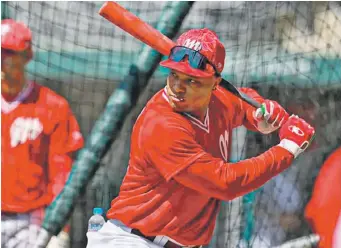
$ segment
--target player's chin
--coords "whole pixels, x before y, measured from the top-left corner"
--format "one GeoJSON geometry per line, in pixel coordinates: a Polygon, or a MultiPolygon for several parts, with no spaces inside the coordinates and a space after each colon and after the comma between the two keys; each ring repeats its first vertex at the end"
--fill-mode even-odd
{"type": "Polygon", "coordinates": [[[15,93],[16,91],[16,89],[10,86],[8,82],[6,81],[7,82],[2,82],[1,89],[2,93],[4,94],[11,95],[15,93]]]}
{"type": "Polygon", "coordinates": [[[19,94],[21,90],[16,89],[18,88],[5,87],[3,88],[2,89],[2,94],[4,94],[10,96],[15,96],[19,94]]]}
{"type": "Polygon", "coordinates": [[[179,102],[175,103],[173,101],[171,105],[173,109],[173,110],[177,112],[189,112],[190,108],[188,105],[189,104],[179,102]]]}

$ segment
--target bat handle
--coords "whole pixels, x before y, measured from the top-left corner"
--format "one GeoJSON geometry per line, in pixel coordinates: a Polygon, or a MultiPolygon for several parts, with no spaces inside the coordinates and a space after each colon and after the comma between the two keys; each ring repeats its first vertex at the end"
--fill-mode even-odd
{"type": "Polygon", "coordinates": [[[244,99],[245,103],[246,102],[257,109],[256,112],[256,116],[258,116],[257,112],[258,113],[261,114],[259,117],[264,115],[266,112],[265,106],[261,104],[252,98],[251,98],[245,94],[241,92],[240,93],[244,99]]]}
{"type": "Polygon", "coordinates": [[[265,113],[265,109],[263,109],[262,105],[258,102],[252,98],[245,94],[241,92],[240,93],[242,96],[244,101],[251,105],[252,106],[258,109],[258,108],[262,108],[263,115],[265,113]]]}
{"type": "MultiPolygon", "coordinates": [[[[262,105],[258,102],[252,98],[242,92],[241,92],[232,84],[228,81],[223,78],[221,79],[220,85],[225,89],[229,91],[236,96],[241,99],[245,102],[254,107],[257,109],[261,108],[262,105]]],[[[263,110],[262,108],[262,112],[263,114],[265,113],[265,109],[263,110]]]]}

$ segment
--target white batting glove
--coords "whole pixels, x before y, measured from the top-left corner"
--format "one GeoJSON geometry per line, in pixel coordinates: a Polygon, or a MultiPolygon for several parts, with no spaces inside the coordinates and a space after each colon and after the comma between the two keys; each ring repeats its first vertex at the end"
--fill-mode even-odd
{"type": "Polygon", "coordinates": [[[63,231],[62,231],[57,235],[59,236],[53,236],[50,241],[47,247],[48,248],[69,248],[70,246],[70,239],[69,234],[63,231]]]}
{"type": "Polygon", "coordinates": [[[40,228],[36,242],[34,246],[32,247],[35,248],[45,248],[50,240],[52,236],[48,231],[43,228],[40,228]]]}

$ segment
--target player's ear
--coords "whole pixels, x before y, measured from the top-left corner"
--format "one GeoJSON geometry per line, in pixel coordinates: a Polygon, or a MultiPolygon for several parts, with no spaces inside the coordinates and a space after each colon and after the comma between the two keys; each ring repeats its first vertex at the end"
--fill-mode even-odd
{"type": "Polygon", "coordinates": [[[213,77],[215,78],[213,88],[214,91],[220,83],[222,79],[222,77],[220,76],[218,77],[213,77]]]}
{"type": "Polygon", "coordinates": [[[33,52],[31,47],[29,48],[23,52],[23,55],[25,60],[25,64],[27,64],[33,57],[33,52]]]}

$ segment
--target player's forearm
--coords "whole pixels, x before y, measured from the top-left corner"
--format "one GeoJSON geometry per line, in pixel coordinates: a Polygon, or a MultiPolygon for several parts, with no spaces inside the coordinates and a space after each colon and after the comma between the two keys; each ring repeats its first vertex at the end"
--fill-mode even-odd
{"type": "Polygon", "coordinates": [[[50,159],[49,168],[49,177],[48,190],[53,200],[62,191],[68,178],[70,173],[73,160],[69,154],[53,154],[55,155],[51,155],[50,159]]]}
{"type": "Polygon", "coordinates": [[[66,180],[55,180],[51,182],[50,182],[48,187],[48,191],[50,195],[52,200],[51,202],[55,200],[56,197],[60,194],[63,189],[65,185],[66,180]]]}
{"type": "Polygon", "coordinates": [[[186,186],[209,196],[224,200],[230,200],[245,194],[254,190],[261,186],[270,179],[289,167],[293,159],[293,155],[281,147],[275,147],[256,157],[235,163],[224,163],[221,159],[215,158],[208,154],[205,155],[200,158],[191,165],[184,171],[175,176],[175,180],[186,186]]]}
{"type": "Polygon", "coordinates": [[[243,124],[248,130],[256,132],[260,132],[260,131],[257,127],[257,123],[253,115],[254,108],[248,106],[245,115],[245,120],[243,124]]]}
{"type": "MultiPolygon", "coordinates": [[[[243,124],[246,128],[252,131],[260,131],[257,127],[257,122],[254,117],[253,114],[253,113],[255,110],[255,108],[246,103],[242,101],[241,102],[241,107],[245,114],[243,124]]],[[[260,103],[262,103],[266,100],[261,96],[254,90],[250,88],[240,88],[239,90],[243,93],[247,95],[255,100],[260,103]]]]}
{"type": "Polygon", "coordinates": [[[272,178],[289,167],[294,159],[293,155],[286,150],[280,147],[276,146],[256,157],[245,160],[235,163],[227,163],[223,173],[224,175],[224,179],[226,182],[227,188],[227,192],[228,197],[232,199],[243,195],[253,191],[260,187],[272,178]]]}

